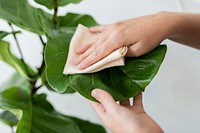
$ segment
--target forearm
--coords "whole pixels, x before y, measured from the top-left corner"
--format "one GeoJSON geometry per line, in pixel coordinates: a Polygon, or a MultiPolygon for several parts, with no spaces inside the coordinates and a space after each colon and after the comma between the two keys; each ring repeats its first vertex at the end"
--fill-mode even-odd
{"type": "Polygon", "coordinates": [[[200,49],[200,14],[184,13],[174,13],[166,12],[164,13],[168,19],[169,16],[170,19],[170,17],[174,20],[170,20],[169,18],[169,21],[174,21],[174,23],[175,23],[170,36],[167,38],[169,39],[176,42],[192,47],[198,49],[200,49]]]}

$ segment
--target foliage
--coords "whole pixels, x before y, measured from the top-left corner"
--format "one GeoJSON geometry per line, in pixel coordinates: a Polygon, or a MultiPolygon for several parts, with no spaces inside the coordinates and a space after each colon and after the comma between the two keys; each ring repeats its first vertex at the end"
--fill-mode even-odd
{"type": "Polygon", "coordinates": [[[0,31],[0,60],[13,67],[16,71],[4,85],[0,87],[0,108],[6,111],[0,114],[0,121],[12,127],[17,125],[16,132],[19,133],[62,133],[66,132],[75,133],[106,133],[105,129],[101,126],[75,117],[64,115],[56,111],[46,97],[46,94],[39,94],[38,90],[42,87],[46,86],[49,90],[53,90],[62,93],[71,93],[78,92],[85,97],[94,101],[90,94],[92,90],[97,87],[105,90],[111,93],[116,100],[122,100],[131,97],[144,90],[156,74],[164,58],[166,51],[166,46],[159,46],[148,54],[135,58],[126,58],[126,66],[122,67],[114,67],[95,73],[89,74],[63,75],[62,72],[67,58],[70,41],[78,24],[80,23],[88,27],[98,25],[96,21],[89,15],[72,13],[68,12],[63,16],[58,16],[58,11],[60,6],[66,6],[69,4],[76,4],[82,1],[80,0],[34,0],[35,2],[44,6],[48,9],[53,10],[53,14],[50,14],[41,9],[35,8],[29,4],[28,0],[0,0],[0,18],[7,21],[12,31],[0,31]],[[23,29],[34,33],[39,36],[42,45],[44,54],[43,60],[39,68],[31,68],[24,60],[19,43],[18,42],[17,35],[22,32],[13,30],[13,25],[17,26],[23,29]],[[10,49],[10,43],[5,41],[3,38],[10,35],[14,36],[21,58],[14,55],[10,49]],[[42,38],[46,37],[47,41],[46,43],[42,38]],[[39,81],[43,81],[38,86],[39,81]]]}
{"type": "Polygon", "coordinates": [[[7,89],[0,94],[0,107],[7,110],[11,109],[15,112],[20,112],[20,120],[18,124],[17,131],[17,133],[46,133],[44,132],[53,133],[59,133],[67,131],[71,133],[87,133],[89,132],[87,131],[92,129],[90,127],[94,128],[99,129],[99,132],[100,133],[100,131],[105,132],[103,128],[98,125],[95,125],[88,122],[89,123],[83,124],[86,122],[77,118],[73,118],[79,120],[79,122],[77,122],[70,117],[65,116],[56,111],[55,110],[52,106],[46,99],[46,95],[44,94],[36,94],[32,95],[30,89],[25,89],[18,87],[13,87],[8,89],[7,89]],[[80,123],[89,127],[85,131],[80,124],[80,123]]]}
{"type": "MultiPolygon", "coordinates": [[[[0,114],[0,120],[6,124],[12,127],[17,125],[16,132],[19,133],[62,133],[66,132],[75,133],[88,133],[92,132],[101,133],[106,133],[105,129],[101,126],[75,117],[69,116],[64,115],[56,111],[50,103],[46,98],[46,94],[38,94],[38,90],[45,85],[48,89],[52,90],[51,86],[47,82],[45,74],[45,67],[44,58],[40,68],[32,68],[24,61],[20,46],[16,34],[21,33],[20,31],[14,31],[12,24],[21,28],[32,32],[38,35],[44,48],[46,47],[46,42],[44,42],[41,36],[42,35],[46,34],[47,38],[51,36],[46,33],[51,31],[45,31],[43,27],[40,24],[43,22],[38,20],[41,15],[45,15],[48,19],[44,21],[46,22],[47,26],[51,26],[53,30],[60,32],[59,29],[62,29],[64,33],[75,29],[77,24],[80,23],[90,24],[94,22],[96,23],[93,18],[88,15],[83,15],[79,14],[69,13],[65,16],[57,16],[58,6],[64,6],[71,3],[77,3],[81,0],[47,0],[54,3],[48,9],[54,9],[54,14],[52,15],[47,13],[40,9],[35,8],[30,5],[27,0],[0,0],[0,18],[6,20],[11,28],[11,32],[4,31],[0,31],[0,60],[13,67],[17,72],[11,76],[9,80],[0,87],[0,109],[6,110],[0,114]],[[10,44],[2,39],[9,35],[13,35],[20,53],[21,58],[14,55],[10,49],[10,44]],[[36,83],[41,79],[42,83],[39,87],[36,83]],[[85,16],[86,20],[85,20],[80,16],[85,16]]],[[[35,0],[37,2],[46,5],[46,1],[35,0]]],[[[69,93],[73,93],[75,91],[70,89],[69,93]]],[[[51,35],[54,36],[55,32],[51,35]]],[[[64,40],[66,39],[62,38],[64,40]]]]}
{"type": "Polygon", "coordinates": [[[18,72],[26,78],[33,77],[36,75],[36,72],[33,70],[25,63],[23,61],[12,54],[9,47],[9,43],[4,41],[0,41],[0,59],[16,69],[18,72]]]}
{"type": "Polygon", "coordinates": [[[18,121],[18,119],[15,115],[8,111],[3,111],[5,112],[0,113],[0,121],[12,127],[17,125],[18,121]]]}
{"type": "Polygon", "coordinates": [[[1,18],[26,30],[28,30],[36,33],[41,35],[43,32],[37,20],[36,15],[36,10],[34,7],[30,6],[27,0],[1,0],[0,3],[0,18],[1,18]]]}
{"type": "Polygon", "coordinates": [[[71,3],[78,3],[82,0],[72,0],[74,1],[70,0],[33,0],[36,2],[39,4],[40,4],[48,8],[48,9],[52,9],[57,7],[58,5],[61,6],[65,6],[71,3]]]}

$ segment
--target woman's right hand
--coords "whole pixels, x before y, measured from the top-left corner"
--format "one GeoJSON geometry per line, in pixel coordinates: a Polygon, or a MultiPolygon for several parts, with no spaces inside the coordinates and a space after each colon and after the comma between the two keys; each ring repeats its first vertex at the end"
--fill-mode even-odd
{"type": "Polygon", "coordinates": [[[79,69],[84,69],[88,67],[106,56],[113,51],[123,46],[128,46],[129,48],[127,55],[128,56],[139,56],[144,54],[150,51],[157,46],[172,33],[172,31],[177,23],[174,22],[176,18],[168,17],[167,13],[158,13],[156,14],[150,15],[123,21],[108,25],[90,28],[90,32],[97,33],[99,34],[97,38],[91,39],[87,41],[89,42],[84,42],[76,51],[79,55],[79,57],[75,60],[74,64],[77,65],[78,70],[79,69]]]}

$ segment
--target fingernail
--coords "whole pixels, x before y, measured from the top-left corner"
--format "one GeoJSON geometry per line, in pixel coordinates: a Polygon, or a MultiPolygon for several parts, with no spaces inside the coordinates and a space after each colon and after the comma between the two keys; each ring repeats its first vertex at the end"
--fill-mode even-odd
{"type": "Polygon", "coordinates": [[[99,98],[100,96],[100,94],[98,90],[93,90],[91,94],[94,98],[99,98]]]}

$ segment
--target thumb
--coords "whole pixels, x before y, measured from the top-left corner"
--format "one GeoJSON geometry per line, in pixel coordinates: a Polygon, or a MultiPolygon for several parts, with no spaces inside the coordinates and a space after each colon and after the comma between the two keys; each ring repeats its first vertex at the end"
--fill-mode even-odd
{"type": "Polygon", "coordinates": [[[134,100],[133,105],[135,105],[143,107],[142,97],[142,93],[141,92],[135,96],[133,100],[133,102],[134,100]]]}
{"type": "Polygon", "coordinates": [[[102,104],[105,109],[105,111],[109,110],[107,111],[115,109],[117,106],[117,104],[111,95],[107,92],[103,90],[99,89],[94,89],[91,94],[92,94],[93,97],[102,104]]]}

